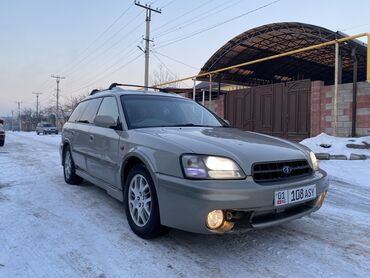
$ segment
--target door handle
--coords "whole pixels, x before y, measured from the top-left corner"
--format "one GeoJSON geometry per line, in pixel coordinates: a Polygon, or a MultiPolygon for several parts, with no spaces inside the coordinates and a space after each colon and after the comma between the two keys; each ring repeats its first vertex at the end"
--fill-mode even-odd
{"type": "Polygon", "coordinates": [[[94,140],[94,136],[93,135],[89,135],[89,140],[92,142],[94,140]]]}

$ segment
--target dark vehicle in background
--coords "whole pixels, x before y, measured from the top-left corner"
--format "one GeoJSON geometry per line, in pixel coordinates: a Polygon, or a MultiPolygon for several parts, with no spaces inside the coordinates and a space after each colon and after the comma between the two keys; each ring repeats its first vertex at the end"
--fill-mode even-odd
{"type": "Polygon", "coordinates": [[[0,119],[0,147],[4,146],[5,142],[5,130],[3,125],[4,123],[4,121],[0,119]]]}
{"type": "Polygon", "coordinates": [[[42,122],[38,124],[37,123],[36,131],[37,135],[42,134],[46,135],[47,134],[58,134],[58,131],[56,127],[50,123],[46,122],[42,122]]]}

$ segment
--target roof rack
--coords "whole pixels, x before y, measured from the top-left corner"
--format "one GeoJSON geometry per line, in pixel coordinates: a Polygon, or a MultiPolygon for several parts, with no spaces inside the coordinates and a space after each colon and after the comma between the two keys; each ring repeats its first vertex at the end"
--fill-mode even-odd
{"type": "Polygon", "coordinates": [[[97,89],[93,89],[90,94],[91,95],[93,95],[101,91],[97,89]]]}
{"type": "MultiPolygon", "coordinates": [[[[116,87],[122,86],[125,87],[135,87],[139,88],[152,89],[159,90],[160,92],[164,92],[168,93],[168,91],[166,89],[154,87],[147,87],[140,85],[130,84],[112,83],[108,88],[107,90],[110,90],[116,87]]],[[[102,91],[105,91],[103,90],[93,89],[90,94],[91,95],[93,95],[102,91]]]]}
{"type": "Polygon", "coordinates": [[[109,86],[108,90],[110,90],[114,88],[119,86],[128,87],[135,87],[139,88],[152,89],[159,90],[161,92],[168,92],[167,90],[163,88],[153,87],[146,87],[142,85],[129,84],[113,83],[109,86]]]}

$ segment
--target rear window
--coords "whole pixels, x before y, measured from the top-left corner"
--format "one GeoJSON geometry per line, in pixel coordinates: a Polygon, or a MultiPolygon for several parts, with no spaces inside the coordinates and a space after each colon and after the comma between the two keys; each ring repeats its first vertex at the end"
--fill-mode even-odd
{"type": "Polygon", "coordinates": [[[97,113],[99,107],[102,100],[102,98],[98,98],[86,101],[85,102],[87,103],[87,107],[84,110],[78,122],[87,123],[88,123],[92,124],[95,117],[97,113]]]}
{"type": "Polygon", "coordinates": [[[79,103],[70,116],[68,121],[70,122],[74,122],[78,121],[81,116],[81,115],[84,111],[87,106],[88,103],[86,101],[84,102],[79,103]]]}
{"type": "Polygon", "coordinates": [[[97,115],[106,116],[110,116],[117,122],[119,122],[119,114],[116,99],[113,97],[105,97],[102,103],[101,104],[98,112],[97,115]]]}

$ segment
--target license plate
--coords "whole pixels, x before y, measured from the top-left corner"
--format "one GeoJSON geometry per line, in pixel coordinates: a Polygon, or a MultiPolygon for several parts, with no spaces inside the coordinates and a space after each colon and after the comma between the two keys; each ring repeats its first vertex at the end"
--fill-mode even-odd
{"type": "Polygon", "coordinates": [[[275,191],[274,198],[274,205],[276,206],[280,206],[294,203],[302,201],[311,199],[316,198],[316,185],[310,185],[308,186],[300,187],[298,188],[275,191]]]}

